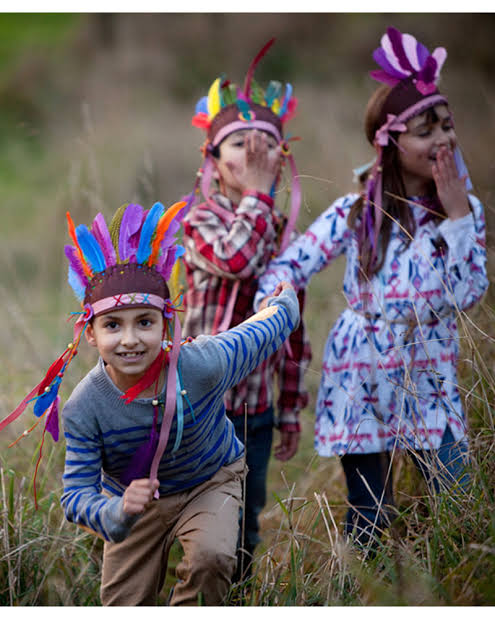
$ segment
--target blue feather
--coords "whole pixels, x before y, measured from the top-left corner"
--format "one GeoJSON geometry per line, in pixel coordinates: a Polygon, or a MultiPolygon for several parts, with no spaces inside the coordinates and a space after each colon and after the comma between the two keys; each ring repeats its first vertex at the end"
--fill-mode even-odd
{"type": "Polygon", "coordinates": [[[53,402],[57,397],[59,388],[62,378],[57,376],[51,385],[48,392],[46,392],[36,399],[33,411],[36,417],[40,417],[47,409],[53,402]]]}
{"type": "Polygon", "coordinates": [[[156,202],[150,210],[146,218],[142,227],[139,244],[136,256],[136,260],[138,264],[144,264],[151,254],[151,245],[158,221],[165,210],[163,205],[159,202],[156,202]]]}
{"type": "Polygon", "coordinates": [[[79,225],[76,229],[77,240],[83,253],[91,268],[95,272],[101,272],[105,270],[106,265],[104,256],[96,240],[85,225],[79,225]]]}
{"type": "Polygon", "coordinates": [[[197,102],[195,110],[195,114],[201,113],[205,113],[208,114],[208,110],[207,103],[208,99],[206,95],[197,102]]]}
{"type": "Polygon", "coordinates": [[[68,282],[72,288],[77,299],[81,302],[83,302],[85,294],[85,287],[81,283],[79,278],[74,270],[69,266],[68,273],[68,282]]]}
{"type": "Polygon", "coordinates": [[[185,248],[182,246],[181,245],[177,245],[176,248],[175,259],[177,259],[183,255],[185,254],[185,248]]]}
{"type": "Polygon", "coordinates": [[[279,116],[281,117],[286,113],[288,105],[288,103],[292,96],[292,89],[293,91],[291,84],[287,83],[286,86],[285,94],[281,110],[280,109],[279,116]]]}

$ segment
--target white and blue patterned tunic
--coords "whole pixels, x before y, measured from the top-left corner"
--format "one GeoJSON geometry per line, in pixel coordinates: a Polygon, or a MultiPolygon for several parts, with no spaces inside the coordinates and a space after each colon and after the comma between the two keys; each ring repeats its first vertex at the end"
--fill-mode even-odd
{"type": "Polygon", "coordinates": [[[390,241],[383,266],[366,287],[358,279],[358,246],[356,233],[348,227],[347,220],[351,206],[359,196],[351,193],[336,200],[282,255],[273,260],[261,278],[255,304],[272,291],[279,280],[289,281],[297,288],[305,287],[312,276],[328,266],[337,255],[346,254],[346,266],[343,289],[348,305],[330,331],[324,351],[322,375],[316,404],[315,448],[321,456],[380,452],[407,446],[437,450],[448,423],[456,441],[466,436],[466,421],[457,385],[458,337],[456,316],[479,300],[488,287],[486,269],[485,222],[482,204],[475,196],[469,196],[472,213],[460,219],[422,222],[426,211],[413,197],[411,207],[416,224],[414,239],[405,247],[404,234],[397,224],[393,224],[390,241]]]}
{"type": "MultiPolygon", "coordinates": [[[[187,391],[188,403],[184,402],[182,435],[177,451],[174,447],[178,431],[177,415],[172,422],[168,443],[158,468],[159,494],[163,496],[192,488],[212,477],[222,466],[232,463],[243,455],[244,447],[236,437],[232,422],[226,417],[223,397],[225,392],[247,376],[261,362],[280,348],[299,322],[299,303],[293,290],[286,290],[269,302],[270,307],[262,314],[216,336],[201,336],[181,347],[178,365],[181,387],[187,391]]],[[[148,440],[152,426],[154,410],[151,398],[137,399],[128,405],[123,401],[121,391],[113,384],[101,360],[77,386],[63,408],[63,424],[66,443],[66,459],[63,479],[64,490],[61,500],[67,520],[90,529],[107,540],[117,542],[123,540],[138,517],[123,513],[123,495],[126,485],[119,480],[135,450],[148,440]]],[[[165,399],[166,385],[160,399],[165,399]]]]}

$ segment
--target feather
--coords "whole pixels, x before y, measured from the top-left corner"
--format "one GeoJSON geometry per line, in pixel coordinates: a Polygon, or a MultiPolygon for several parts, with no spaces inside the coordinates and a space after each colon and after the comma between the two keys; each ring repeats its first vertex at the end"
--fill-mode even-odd
{"type": "Polygon", "coordinates": [[[171,275],[172,270],[177,259],[179,257],[185,252],[184,248],[181,246],[170,247],[167,252],[166,257],[159,271],[164,278],[167,282],[171,275]]]}
{"type": "Polygon", "coordinates": [[[249,67],[245,79],[243,91],[246,97],[249,98],[251,89],[251,84],[254,74],[256,67],[260,61],[274,43],[276,39],[272,38],[267,42],[254,58],[249,67]]]}
{"type": "MultiPolygon", "coordinates": [[[[69,245],[64,245],[64,251],[69,263],[69,267],[73,272],[73,277],[76,278],[79,283],[78,289],[81,286],[84,290],[87,285],[89,280],[82,267],[77,250],[73,246],[69,245]]],[[[71,285],[74,288],[73,282],[71,285]]]]}
{"type": "Polygon", "coordinates": [[[402,43],[404,51],[412,67],[412,71],[416,71],[420,70],[421,66],[418,53],[418,43],[416,39],[411,34],[404,33],[402,36],[402,43]]]}
{"type": "Polygon", "coordinates": [[[222,97],[225,105],[235,104],[236,98],[236,87],[230,83],[222,87],[222,97]]]}
{"type": "Polygon", "coordinates": [[[179,292],[179,287],[180,265],[180,261],[176,260],[172,268],[168,283],[168,286],[170,291],[171,299],[175,299],[179,292]]]}
{"type": "Polygon", "coordinates": [[[168,358],[168,354],[162,349],[158,354],[154,361],[153,361],[144,375],[140,378],[138,382],[121,395],[120,398],[124,399],[126,404],[130,403],[144,390],[151,386],[159,377],[168,358]]]}
{"type": "Polygon", "coordinates": [[[372,78],[377,81],[385,84],[392,87],[401,81],[399,78],[393,77],[387,72],[383,70],[373,70],[369,72],[369,73],[372,78]]]}
{"type": "Polygon", "coordinates": [[[435,71],[435,80],[437,80],[439,76],[442,67],[447,57],[447,52],[445,48],[441,47],[435,49],[432,54],[432,56],[435,60],[437,64],[437,67],[435,71]]]}
{"type": "Polygon", "coordinates": [[[119,246],[120,228],[122,219],[125,211],[129,203],[125,203],[115,212],[108,228],[112,244],[115,250],[117,263],[121,263],[122,261],[120,257],[119,250],[119,246]]]}
{"type": "Polygon", "coordinates": [[[139,204],[129,204],[123,214],[120,225],[119,236],[119,243],[118,248],[120,259],[123,262],[129,259],[136,254],[138,237],[135,235],[141,230],[143,209],[139,204]]]}
{"type": "Polygon", "coordinates": [[[200,98],[196,105],[195,110],[195,114],[207,114],[208,112],[208,97],[206,96],[202,96],[204,97],[200,98]]]}
{"type": "Polygon", "coordinates": [[[69,212],[67,212],[66,215],[68,223],[68,228],[69,234],[73,241],[78,255],[81,266],[84,272],[88,279],[92,278],[93,274],[86,261],[83,254],[78,241],[73,220],[72,219],[69,212]]]}
{"type": "Polygon", "coordinates": [[[36,400],[33,411],[36,417],[40,417],[48,408],[54,401],[58,394],[59,387],[61,382],[62,378],[57,376],[51,385],[48,391],[39,396],[36,400]]]}
{"type": "Polygon", "coordinates": [[[282,122],[286,122],[295,116],[298,104],[298,100],[297,98],[293,96],[290,100],[288,104],[288,108],[284,115],[282,116],[281,117],[282,122]]]}
{"type": "Polygon", "coordinates": [[[217,78],[212,84],[209,89],[207,101],[208,113],[210,119],[214,117],[219,112],[221,108],[219,88],[220,84],[220,78],[217,78]]]}
{"type": "Polygon", "coordinates": [[[408,75],[400,69],[395,68],[389,61],[388,56],[382,48],[377,48],[373,53],[373,58],[378,65],[383,69],[385,73],[389,75],[389,76],[398,80],[404,79],[408,75]]]}
{"type": "Polygon", "coordinates": [[[155,263],[156,268],[160,273],[167,258],[169,248],[173,245],[175,239],[174,238],[180,227],[180,223],[179,217],[182,216],[183,211],[181,211],[177,217],[172,221],[169,227],[164,236],[164,238],[161,244],[161,250],[158,258],[155,263]]]}
{"type": "Polygon", "coordinates": [[[96,240],[99,244],[105,259],[106,267],[109,267],[115,265],[117,261],[116,256],[115,249],[112,243],[109,231],[102,213],[98,213],[94,219],[92,224],[91,231],[96,240]]]}
{"type": "Polygon", "coordinates": [[[85,295],[85,287],[81,285],[79,278],[73,269],[69,265],[68,274],[68,282],[72,289],[77,299],[82,303],[83,303],[85,295]]]}
{"type": "Polygon", "coordinates": [[[76,229],[77,240],[85,258],[94,272],[98,273],[104,271],[106,267],[103,254],[97,242],[85,225],[79,225],[76,229]]]}
{"type": "Polygon", "coordinates": [[[167,210],[161,217],[157,224],[155,237],[151,246],[151,253],[148,262],[149,266],[153,265],[158,257],[160,248],[165,234],[176,215],[186,206],[186,202],[178,202],[167,209],[167,210]]]}
{"type": "Polygon", "coordinates": [[[265,100],[268,107],[271,107],[275,99],[279,98],[282,90],[282,86],[279,81],[271,80],[269,83],[265,93],[265,100]]]}
{"type": "Polygon", "coordinates": [[[194,126],[201,129],[207,129],[211,126],[211,122],[207,114],[203,113],[198,113],[192,118],[191,122],[192,126],[194,126]]]}
{"type": "Polygon", "coordinates": [[[402,70],[408,74],[412,73],[414,71],[414,67],[411,64],[405,52],[403,44],[403,38],[401,32],[394,28],[390,26],[387,30],[388,37],[394,54],[402,70]]]}
{"type": "Polygon", "coordinates": [[[47,415],[45,426],[45,430],[49,432],[56,443],[59,439],[59,410],[60,396],[57,395],[47,415]]]}
{"type": "Polygon", "coordinates": [[[261,105],[265,105],[265,99],[263,90],[259,84],[253,79],[252,79],[251,83],[250,100],[254,103],[261,105]]]}
{"type": "Polygon", "coordinates": [[[39,384],[38,391],[38,395],[40,395],[44,392],[46,387],[50,385],[54,379],[61,371],[66,362],[64,358],[70,349],[68,347],[57,360],[55,360],[47,371],[44,380],[39,384]]]}
{"type": "Polygon", "coordinates": [[[293,89],[291,84],[287,83],[285,88],[285,92],[284,97],[281,108],[279,114],[281,117],[286,113],[289,101],[291,98],[293,89]]]}
{"type": "Polygon", "coordinates": [[[164,208],[160,202],[156,202],[147,215],[142,227],[139,244],[136,256],[137,264],[144,264],[149,258],[151,251],[151,244],[153,236],[155,232],[156,226],[163,212],[164,208]]]}

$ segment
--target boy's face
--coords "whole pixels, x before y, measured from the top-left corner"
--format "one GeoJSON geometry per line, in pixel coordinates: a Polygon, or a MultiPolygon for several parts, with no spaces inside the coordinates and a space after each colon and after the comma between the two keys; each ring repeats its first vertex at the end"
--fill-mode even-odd
{"type": "Polygon", "coordinates": [[[252,129],[236,131],[228,135],[221,143],[219,147],[219,157],[216,162],[216,176],[220,183],[221,191],[235,203],[239,203],[243,192],[249,184],[260,182],[265,193],[268,193],[279,172],[280,150],[277,141],[274,136],[268,133],[252,129]]]}
{"type": "Polygon", "coordinates": [[[116,386],[123,391],[137,383],[160,352],[163,332],[163,317],[160,311],[153,308],[139,307],[115,310],[103,315],[95,317],[85,332],[88,343],[97,348],[100,355],[106,364],[107,371],[116,386]]]}

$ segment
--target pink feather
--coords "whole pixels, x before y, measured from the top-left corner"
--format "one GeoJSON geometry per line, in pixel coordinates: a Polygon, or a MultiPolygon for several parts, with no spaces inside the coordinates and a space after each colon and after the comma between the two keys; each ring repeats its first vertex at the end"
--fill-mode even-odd
{"type": "Polygon", "coordinates": [[[78,255],[77,250],[73,246],[69,245],[64,245],[64,251],[66,256],[69,262],[70,267],[72,268],[77,277],[81,285],[84,289],[88,284],[88,279],[83,269],[80,261],[78,255]]]}
{"type": "Polygon", "coordinates": [[[115,252],[106,223],[102,214],[98,212],[92,224],[91,231],[99,245],[104,256],[107,268],[116,264],[116,256],[115,252]]]}

